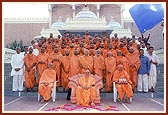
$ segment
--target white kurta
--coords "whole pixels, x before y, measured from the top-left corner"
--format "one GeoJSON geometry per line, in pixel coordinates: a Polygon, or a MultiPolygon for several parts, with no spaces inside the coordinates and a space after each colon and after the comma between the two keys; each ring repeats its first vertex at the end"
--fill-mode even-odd
{"type": "Polygon", "coordinates": [[[146,47],[144,48],[140,47],[142,48],[139,48],[144,50],[144,56],[147,56],[148,54],[148,52],[146,47]]]}
{"type": "Polygon", "coordinates": [[[33,49],[33,54],[36,56],[38,56],[39,52],[39,50],[37,49],[33,49]]]}
{"type": "MultiPolygon", "coordinates": [[[[150,66],[149,79],[149,90],[151,87],[155,88],[156,86],[157,78],[157,74],[156,65],[151,63],[150,66]]],[[[157,55],[154,53],[150,56],[148,53],[147,57],[149,58],[149,61],[153,60],[151,61],[156,62],[159,64],[159,60],[157,55]]]]}
{"type": "Polygon", "coordinates": [[[12,77],[13,75],[13,85],[12,90],[15,91],[19,91],[17,90],[22,91],[23,90],[23,86],[24,76],[24,62],[23,58],[24,60],[24,56],[21,52],[20,54],[15,54],[12,56],[11,63],[12,68],[11,75],[12,77]],[[20,70],[19,71],[15,71],[15,68],[20,68],[20,70]]]}

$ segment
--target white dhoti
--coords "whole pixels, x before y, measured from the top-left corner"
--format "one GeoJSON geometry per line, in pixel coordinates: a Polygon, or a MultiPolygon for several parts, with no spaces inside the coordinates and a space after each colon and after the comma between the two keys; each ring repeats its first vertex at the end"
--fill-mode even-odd
{"type": "Polygon", "coordinates": [[[149,74],[149,89],[153,88],[151,87],[155,88],[156,87],[157,79],[157,74],[156,65],[152,64],[151,64],[151,66],[149,74]]]}
{"type": "Polygon", "coordinates": [[[13,82],[12,91],[23,91],[23,87],[24,77],[23,75],[14,75],[13,78],[13,82]]]}
{"type": "MultiPolygon", "coordinates": [[[[149,78],[149,86],[148,86],[150,90],[153,86],[154,89],[156,87],[157,79],[157,74],[156,65],[152,63],[150,65],[149,78]]],[[[150,62],[152,59],[153,62],[157,62],[157,66],[159,64],[159,60],[157,55],[154,53],[151,55],[148,54],[147,56],[149,59],[150,62]]]]}

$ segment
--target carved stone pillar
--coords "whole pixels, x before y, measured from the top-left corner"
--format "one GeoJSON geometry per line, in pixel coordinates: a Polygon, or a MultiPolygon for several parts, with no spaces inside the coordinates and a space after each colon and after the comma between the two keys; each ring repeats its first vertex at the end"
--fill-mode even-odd
{"type": "Polygon", "coordinates": [[[73,18],[75,17],[75,4],[72,4],[72,6],[73,18]]]}
{"type": "Polygon", "coordinates": [[[101,4],[97,4],[97,10],[96,11],[98,19],[99,17],[100,5],[101,4]]]}

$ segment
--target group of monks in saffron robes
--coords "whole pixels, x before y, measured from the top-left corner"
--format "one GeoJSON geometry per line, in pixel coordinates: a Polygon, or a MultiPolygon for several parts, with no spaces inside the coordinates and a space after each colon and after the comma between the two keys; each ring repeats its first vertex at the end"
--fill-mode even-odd
{"type": "MultiPolygon", "coordinates": [[[[116,34],[111,38],[104,36],[98,36],[96,33],[95,36],[91,37],[87,31],[82,38],[79,33],[77,36],[73,35],[70,38],[69,34],[65,34],[62,37],[58,36],[58,39],[54,38],[52,32],[49,38],[42,38],[38,40],[29,47],[28,51],[24,58],[25,66],[25,76],[26,88],[33,88],[35,83],[39,84],[39,94],[44,95],[44,100],[47,100],[49,98],[47,92],[51,92],[51,90],[46,91],[46,93],[42,90],[48,90],[44,87],[46,86],[45,80],[49,79],[49,82],[53,82],[53,80],[58,80],[57,87],[57,91],[60,86],[62,86],[65,92],[68,88],[68,78],[80,73],[81,74],[85,73],[87,75],[88,70],[92,74],[96,74],[102,78],[105,84],[105,88],[106,92],[111,92],[112,88],[112,83],[113,81],[117,82],[118,78],[119,80],[122,75],[126,79],[128,83],[131,83],[132,90],[136,89],[137,81],[137,72],[140,65],[139,54],[139,48],[137,44],[134,40],[130,41],[125,37],[119,39],[116,34]],[[39,51],[39,54],[35,56],[32,51],[36,49],[39,51]],[[37,70],[38,75],[35,82],[34,70],[37,70]],[[53,71],[50,69],[52,64],[53,71]],[[117,69],[119,65],[120,69],[117,69]],[[119,72],[123,70],[125,72],[119,72]]],[[[84,77],[79,81],[80,87],[78,88],[79,92],[83,91],[82,87],[87,91],[89,86],[83,87],[85,81],[90,83],[87,85],[93,85],[95,81],[88,77],[84,77]]],[[[82,100],[82,96],[78,93],[77,94],[79,98],[78,104],[82,103],[87,106],[87,99],[82,100]]],[[[126,94],[131,96],[132,96],[131,92],[127,92],[126,94]]],[[[122,92],[120,88],[118,88],[118,92],[122,92]]],[[[122,89],[128,89],[123,84],[124,88],[122,89]]],[[[122,94],[118,96],[122,99],[122,94]]],[[[120,83],[116,86],[119,87],[120,83]]]]}

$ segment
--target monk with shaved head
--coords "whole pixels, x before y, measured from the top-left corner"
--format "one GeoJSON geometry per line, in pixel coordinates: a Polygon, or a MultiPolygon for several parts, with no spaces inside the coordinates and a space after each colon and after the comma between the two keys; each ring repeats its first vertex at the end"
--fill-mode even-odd
{"type": "Polygon", "coordinates": [[[97,55],[93,56],[94,69],[94,73],[99,76],[101,77],[105,77],[104,76],[105,65],[103,56],[101,56],[101,52],[102,51],[98,50],[97,49],[96,54],[97,55]]]}
{"type": "Polygon", "coordinates": [[[129,75],[132,82],[132,86],[133,90],[136,88],[137,84],[138,74],[138,70],[140,66],[140,60],[138,56],[134,51],[134,48],[133,47],[129,47],[129,53],[127,53],[126,58],[128,59],[129,63],[129,75]]]}
{"type": "Polygon", "coordinates": [[[132,82],[130,79],[128,74],[124,69],[123,65],[119,64],[117,67],[117,70],[115,71],[113,76],[113,80],[116,84],[116,88],[118,92],[119,97],[119,101],[122,102],[124,96],[126,93],[126,102],[129,103],[130,103],[129,100],[133,95],[132,86],[131,88],[132,82]]]}
{"type": "Polygon", "coordinates": [[[116,59],[113,57],[111,52],[108,52],[108,57],[106,58],[105,59],[106,75],[106,89],[105,87],[106,91],[107,92],[111,92],[112,84],[112,80],[114,72],[116,69],[116,59]]]}
{"type": "Polygon", "coordinates": [[[54,69],[52,68],[54,67],[53,63],[49,63],[48,66],[48,68],[43,72],[39,82],[38,92],[43,98],[41,102],[45,102],[49,100],[50,100],[51,96],[52,89],[54,85],[54,81],[56,80],[56,73],[54,69]]]}

